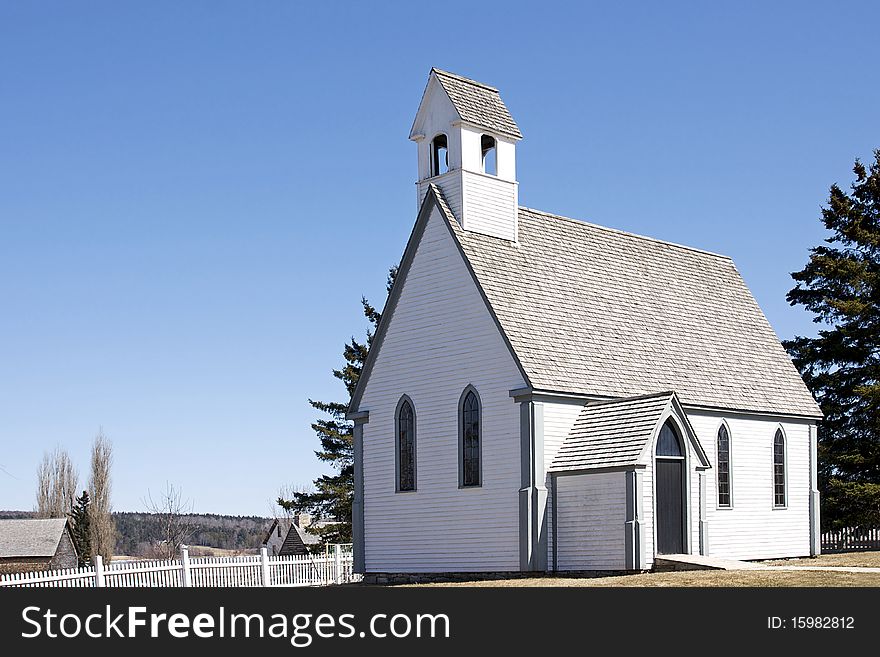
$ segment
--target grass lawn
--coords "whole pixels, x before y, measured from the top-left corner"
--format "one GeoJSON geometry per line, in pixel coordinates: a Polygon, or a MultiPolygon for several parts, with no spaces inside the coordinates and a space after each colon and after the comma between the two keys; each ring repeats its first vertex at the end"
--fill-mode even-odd
{"type": "Polygon", "coordinates": [[[880,573],[850,573],[819,571],[686,571],[684,572],[654,573],[608,577],[582,578],[550,577],[407,585],[418,587],[565,587],[876,587],[880,586],[880,573]]]}
{"type": "MultiPolygon", "coordinates": [[[[725,571],[715,570],[654,573],[605,577],[547,577],[408,585],[413,586],[445,587],[454,586],[499,587],[707,587],[880,587],[880,573],[853,573],[830,571],[787,571],[759,570],[725,571]]],[[[880,552],[864,552],[824,555],[814,558],[767,561],[766,565],[793,566],[839,566],[880,567],[880,552]]]]}
{"type": "Polygon", "coordinates": [[[763,562],[769,565],[810,566],[829,566],[852,567],[873,567],[880,568],[880,551],[866,551],[862,552],[854,552],[822,555],[815,558],[810,558],[779,560],[763,562]]]}

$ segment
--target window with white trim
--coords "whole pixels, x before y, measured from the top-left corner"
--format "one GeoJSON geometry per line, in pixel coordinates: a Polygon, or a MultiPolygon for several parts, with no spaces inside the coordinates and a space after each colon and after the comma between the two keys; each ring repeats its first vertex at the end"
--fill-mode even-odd
{"type": "Polygon", "coordinates": [[[481,412],[479,399],[475,391],[471,389],[466,391],[460,405],[460,440],[461,462],[461,479],[460,483],[462,487],[479,487],[481,483],[481,412]]]}
{"type": "Polygon", "coordinates": [[[397,491],[402,492],[415,491],[415,415],[412,404],[408,398],[403,398],[398,406],[396,422],[397,474],[397,491]]]}
{"type": "Polygon", "coordinates": [[[773,445],[773,466],[774,488],[774,506],[778,507],[782,507],[786,506],[786,493],[785,438],[782,430],[780,427],[775,433],[773,445]]]}
{"type": "Polygon", "coordinates": [[[730,437],[727,425],[723,424],[719,428],[717,438],[717,481],[718,503],[718,507],[731,507],[731,492],[730,451],[730,437]]]}

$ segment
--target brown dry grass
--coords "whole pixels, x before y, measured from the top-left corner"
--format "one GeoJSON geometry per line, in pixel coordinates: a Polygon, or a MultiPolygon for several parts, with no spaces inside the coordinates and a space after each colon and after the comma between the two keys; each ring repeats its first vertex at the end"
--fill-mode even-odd
{"type": "MultiPolygon", "coordinates": [[[[880,573],[852,573],[832,571],[794,571],[754,570],[728,571],[712,570],[708,571],[687,571],[599,577],[546,577],[412,585],[445,587],[454,586],[497,587],[823,587],[880,587],[880,573]]],[[[829,555],[813,559],[782,560],[765,562],[769,565],[796,566],[841,566],[880,567],[880,551],[829,555]]]]}
{"type": "Polygon", "coordinates": [[[880,573],[850,573],[819,571],[691,571],[687,572],[653,573],[609,577],[583,578],[548,577],[464,582],[405,585],[417,587],[625,587],[875,587],[880,586],[880,573]]]}
{"type": "Polygon", "coordinates": [[[815,558],[804,558],[798,559],[776,560],[764,562],[769,565],[790,566],[829,566],[852,567],[873,567],[880,568],[880,551],[866,551],[864,552],[854,552],[822,555],[815,558]]]}

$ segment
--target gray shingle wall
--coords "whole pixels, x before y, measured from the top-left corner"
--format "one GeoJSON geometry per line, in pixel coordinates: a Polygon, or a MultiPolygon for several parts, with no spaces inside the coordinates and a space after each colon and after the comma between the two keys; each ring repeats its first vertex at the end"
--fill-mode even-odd
{"type": "Polygon", "coordinates": [[[502,100],[497,90],[481,83],[435,68],[434,72],[459,114],[463,120],[515,138],[521,139],[522,135],[519,129],[502,100]]]}
{"type": "Polygon", "coordinates": [[[50,568],[55,569],[73,568],[77,566],[79,561],[69,531],[65,530],[62,535],[54,555],[50,561],[50,568]]]}
{"type": "Polygon", "coordinates": [[[620,398],[654,393],[659,390],[676,390],[682,403],[729,409],[819,417],[820,411],[730,258],[520,207],[518,244],[462,230],[455,221],[449,221],[533,387],[620,398]]]}

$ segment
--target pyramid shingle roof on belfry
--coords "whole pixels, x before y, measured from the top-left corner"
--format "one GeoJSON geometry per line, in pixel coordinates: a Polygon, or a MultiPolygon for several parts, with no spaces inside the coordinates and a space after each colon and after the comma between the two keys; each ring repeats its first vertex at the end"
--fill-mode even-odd
{"type": "Polygon", "coordinates": [[[674,389],[684,405],[821,418],[820,410],[729,257],[525,208],[519,208],[518,243],[462,230],[435,187],[445,217],[516,356],[533,388],[620,399],[674,389]]]}
{"type": "Polygon", "coordinates": [[[432,71],[449,97],[462,120],[494,131],[501,134],[518,139],[523,138],[520,130],[500,96],[498,90],[482,83],[433,67],[432,71]]]}

